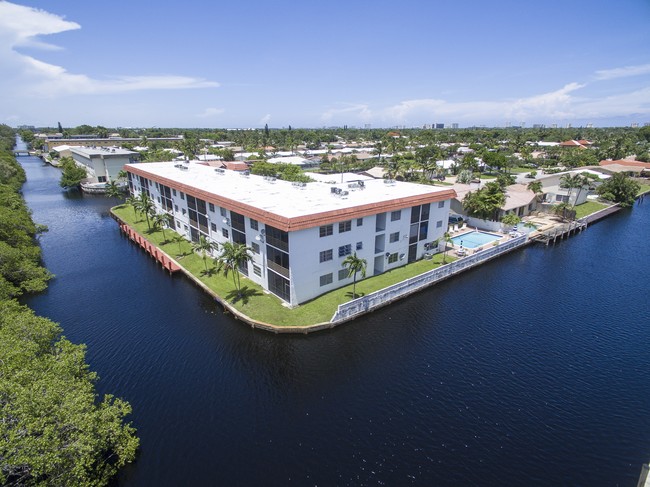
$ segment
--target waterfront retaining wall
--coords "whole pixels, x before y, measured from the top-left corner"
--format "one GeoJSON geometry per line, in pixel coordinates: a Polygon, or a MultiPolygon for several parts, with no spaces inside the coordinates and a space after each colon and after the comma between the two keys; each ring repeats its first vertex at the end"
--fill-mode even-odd
{"type": "Polygon", "coordinates": [[[528,235],[524,235],[512,239],[506,242],[473,254],[396,284],[375,292],[340,305],[330,321],[336,324],[353,319],[359,315],[375,310],[407,295],[418,291],[435,283],[474,267],[486,261],[525,245],[529,242],[528,235]]]}

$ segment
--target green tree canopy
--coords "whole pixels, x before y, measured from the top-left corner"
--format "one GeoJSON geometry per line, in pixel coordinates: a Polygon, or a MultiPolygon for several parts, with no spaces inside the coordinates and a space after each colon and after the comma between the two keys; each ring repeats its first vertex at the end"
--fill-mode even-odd
{"type": "Polygon", "coordinates": [[[463,207],[471,215],[485,220],[490,219],[495,219],[496,213],[505,203],[506,198],[501,187],[497,182],[492,181],[487,183],[484,187],[478,190],[468,192],[463,200],[463,207]]]}
{"type": "Polygon", "coordinates": [[[617,173],[597,188],[597,192],[601,197],[619,204],[624,207],[628,207],[633,205],[636,197],[640,191],[641,185],[623,173],[617,173]]]}

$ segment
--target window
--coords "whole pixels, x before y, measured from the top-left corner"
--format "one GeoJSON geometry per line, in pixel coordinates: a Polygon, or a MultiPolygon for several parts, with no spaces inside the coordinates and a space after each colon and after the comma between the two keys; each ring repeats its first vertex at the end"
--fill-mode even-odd
{"type": "Polygon", "coordinates": [[[320,286],[324,286],[332,283],[333,281],[333,274],[331,273],[328,274],[320,276],[320,286]]]}
{"type": "Polygon", "coordinates": [[[222,217],[227,217],[227,210],[225,208],[221,207],[220,209],[220,213],[222,217]]]}
{"type": "Polygon", "coordinates": [[[178,212],[179,210],[178,205],[174,205],[175,212],[178,212]]]}
{"type": "Polygon", "coordinates": [[[399,241],[400,233],[398,232],[394,232],[396,233],[391,233],[389,237],[389,241],[390,243],[394,243],[399,241]]]}
{"type": "Polygon", "coordinates": [[[441,228],[443,224],[443,221],[437,221],[436,224],[436,228],[441,228]]]}
{"type": "Polygon", "coordinates": [[[214,223],[210,223],[211,230],[214,232],[218,231],[217,230],[216,224],[214,223]]]}
{"type": "Polygon", "coordinates": [[[257,220],[251,218],[250,221],[250,228],[257,231],[259,229],[258,222],[257,220]]]}
{"type": "Polygon", "coordinates": [[[340,222],[339,225],[339,233],[343,233],[351,230],[351,220],[347,220],[349,221],[340,222]]]}
{"type": "Polygon", "coordinates": [[[182,214],[185,215],[186,215],[187,211],[184,207],[182,210],[182,214]]]}
{"type": "Polygon", "coordinates": [[[340,246],[338,250],[339,257],[343,257],[351,254],[351,244],[347,244],[347,245],[340,246]]]}
{"type": "Polygon", "coordinates": [[[185,194],[182,192],[180,192],[180,196],[183,201],[185,198],[185,194]]]}
{"type": "Polygon", "coordinates": [[[391,253],[388,258],[388,262],[389,264],[397,262],[398,258],[398,253],[391,253]]]}
{"type": "Polygon", "coordinates": [[[362,226],[363,224],[363,218],[358,218],[356,223],[357,227],[362,226]]]}
{"type": "Polygon", "coordinates": [[[222,234],[224,238],[228,239],[229,238],[229,234],[228,229],[224,228],[222,230],[222,234]]]}
{"type": "Polygon", "coordinates": [[[251,245],[252,251],[257,254],[261,253],[260,252],[260,246],[256,242],[252,242],[251,245]]]}
{"type": "Polygon", "coordinates": [[[319,259],[320,263],[330,261],[333,259],[333,250],[331,249],[327,249],[329,250],[321,251],[320,254],[319,259]]]}
{"type": "Polygon", "coordinates": [[[188,229],[188,226],[186,225],[182,225],[184,226],[184,229],[187,233],[188,229]]]}
{"type": "Polygon", "coordinates": [[[340,269],[338,273],[338,280],[340,281],[349,278],[349,273],[348,269],[340,269]]]}
{"type": "Polygon", "coordinates": [[[99,176],[98,178],[98,182],[106,182],[106,176],[99,176]]]}
{"type": "Polygon", "coordinates": [[[161,199],[160,196],[157,196],[157,202],[160,203],[161,203],[161,199]]]}
{"type": "Polygon", "coordinates": [[[392,211],[391,214],[391,221],[396,221],[401,219],[401,210],[396,210],[398,211],[392,211]]]}
{"type": "Polygon", "coordinates": [[[176,189],[172,189],[172,192],[173,196],[177,196],[177,194],[176,189]]]}
{"type": "Polygon", "coordinates": [[[331,225],[325,225],[320,227],[320,237],[324,237],[328,236],[333,235],[333,225],[329,224],[331,225]]]}
{"type": "Polygon", "coordinates": [[[356,243],[356,250],[362,250],[363,248],[363,241],[362,243],[361,241],[356,243]]]}
{"type": "Polygon", "coordinates": [[[255,264],[253,264],[253,270],[254,274],[260,277],[261,277],[261,268],[255,264]]]}
{"type": "Polygon", "coordinates": [[[214,212],[215,211],[215,207],[213,203],[209,203],[209,210],[210,212],[214,212]]]}
{"type": "Polygon", "coordinates": [[[438,208],[444,208],[445,204],[445,203],[444,199],[442,202],[441,200],[438,204],[438,208]]]}

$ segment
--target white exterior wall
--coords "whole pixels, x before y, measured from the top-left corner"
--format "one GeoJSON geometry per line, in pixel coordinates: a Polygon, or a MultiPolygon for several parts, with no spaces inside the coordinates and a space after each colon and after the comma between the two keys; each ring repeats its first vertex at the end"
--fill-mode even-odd
{"type": "MultiPolygon", "coordinates": [[[[375,275],[375,260],[381,256],[382,272],[402,266],[408,262],[409,236],[411,221],[411,206],[402,209],[399,220],[391,221],[391,212],[385,213],[385,230],[376,231],[377,215],[364,216],[362,225],[358,227],[356,218],[351,220],[351,231],[339,232],[339,222],[333,223],[333,235],[320,238],[320,226],[289,233],[289,252],[291,295],[291,305],[302,303],[327,292],[352,283],[353,277],[339,279],[339,271],[343,269],[342,263],[346,256],[339,257],[339,247],[351,244],[351,254],[356,252],[358,257],[367,260],[366,277],[375,275]],[[332,249],[332,260],[320,263],[320,251],[332,249]],[[320,286],[320,276],[332,273],[332,283],[320,286]],[[397,261],[389,264],[386,254],[398,254],[397,261]],[[378,253],[375,246],[377,235],[384,244],[378,253]],[[399,240],[390,243],[390,235],[399,231],[399,240]],[[357,250],[357,242],[361,242],[361,249],[357,250]]],[[[250,228],[250,218],[245,215],[246,244],[251,247],[254,242],[260,246],[260,253],[252,253],[253,258],[248,267],[248,278],[268,291],[268,273],[266,261],[265,223],[258,220],[258,231],[250,228]],[[260,268],[261,276],[254,275],[253,264],[260,268]]],[[[430,204],[429,221],[427,238],[417,242],[416,259],[421,259],[425,252],[424,245],[442,238],[445,231],[449,213],[450,200],[445,200],[440,208],[438,201],[430,204]]],[[[222,216],[220,207],[216,204],[211,212],[209,202],[205,202],[210,240],[221,243],[232,239],[232,228],[222,221],[230,217],[230,212],[227,208],[227,217],[222,216]],[[221,232],[225,227],[230,235],[226,239],[221,232]],[[212,230],[211,224],[216,225],[216,231],[212,230]]],[[[171,188],[173,209],[170,213],[174,216],[176,232],[190,240],[190,226],[186,195],[177,189],[171,188]]],[[[163,212],[159,187],[151,179],[148,188],[157,212],[163,212]]],[[[139,179],[133,176],[134,194],[139,195],[139,179]]],[[[357,283],[362,277],[357,274],[357,283]]]]}
{"type": "Polygon", "coordinates": [[[123,156],[120,155],[107,158],[97,157],[94,156],[89,158],[77,153],[72,153],[73,158],[77,164],[85,168],[88,176],[94,180],[93,182],[98,182],[98,177],[105,176],[109,182],[117,179],[118,172],[123,169],[125,165],[132,162],[127,155],[123,156]]]}

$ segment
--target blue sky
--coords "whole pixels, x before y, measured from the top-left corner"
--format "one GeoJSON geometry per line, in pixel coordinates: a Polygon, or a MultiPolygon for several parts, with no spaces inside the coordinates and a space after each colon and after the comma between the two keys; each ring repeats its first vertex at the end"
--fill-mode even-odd
{"type": "Polygon", "coordinates": [[[193,0],[157,3],[116,0],[109,3],[69,0],[0,2],[0,123],[75,126],[83,123],[113,127],[221,127],[234,128],[281,127],[366,126],[376,127],[417,126],[434,123],[499,126],[510,123],[609,126],[650,123],[650,0],[548,0],[543,2],[466,0],[337,1],[319,2],[273,1],[214,2],[193,0]]]}

